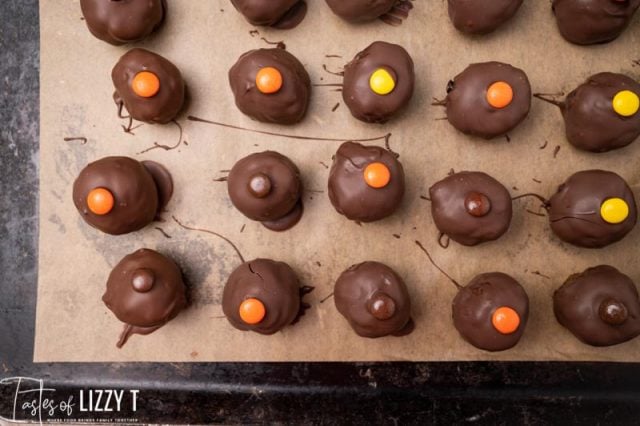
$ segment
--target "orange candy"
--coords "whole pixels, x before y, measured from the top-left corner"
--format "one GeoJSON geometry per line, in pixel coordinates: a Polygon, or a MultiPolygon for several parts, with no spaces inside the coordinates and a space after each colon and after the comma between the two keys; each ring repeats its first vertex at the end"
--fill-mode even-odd
{"type": "Polygon", "coordinates": [[[240,318],[246,323],[251,325],[260,323],[264,318],[266,314],[266,310],[264,304],[259,300],[255,298],[250,298],[243,301],[240,306],[239,311],[240,318]]]}
{"type": "Polygon", "coordinates": [[[502,334],[510,334],[515,332],[518,328],[520,324],[520,319],[518,313],[513,309],[509,307],[503,306],[497,309],[494,313],[492,317],[492,323],[495,329],[502,334]]]}
{"type": "Polygon", "coordinates": [[[142,71],[135,75],[132,81],[132,89],[135,94],[141,97],[148,98],[155,96],[159,92],[160,88],[160,82],[158,77],[154,73],[147,71],[142,71]]]}
{"type": "Polygon", "coordinates": [[[283,82],[282,74],[275,68],[271,67],[263,67],[258,71],[256,78],[256,85],[258,89],[261,93],[268,94],[276,93],[281,89],[283,82]]]}
{"type": "Polygon", "coordinates": [[[113,208],[114,204],[114,198],[112,193],[108,190],[104,188],[95,188],[88,194],[87,199],[87,203],[89,210],[93,213],[97,215],[105,215],[109,213],[113,208]]]}
{"type": "Polygon", "coordinates": [[[364,180],[370,187],[378,189],[387,186],[391,178],[391,174],[389,168],[384,164],[379,162],[369,163],[364,172],[364,180]]]}
{"type": "Polygon", "coordinates": [[[507,83],[503,81],[499,81],[494,83],[488,88],[487,93],[487,100],[489,104],[493,107],[497,109],[501,109],[506,107],[512,102],[513,98],[513,90],[511,86],[507,83]]]}

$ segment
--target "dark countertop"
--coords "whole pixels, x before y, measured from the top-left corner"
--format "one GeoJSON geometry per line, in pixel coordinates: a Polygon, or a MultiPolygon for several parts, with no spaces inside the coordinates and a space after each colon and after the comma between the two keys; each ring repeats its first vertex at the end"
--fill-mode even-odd
{"type": "MultiPolygon", "coordinates": [[[[56,404],[71,397],[75,405],[71,416],[56,411],[56,419],[132,419],[138,422],[225,423],[289,422],[302,423],[381,423],[385,424],[426,423],[582,423],[637,424],[640,411],[640,364],[607,363],[480,362],[446,363],[221,363],[36,364],[32,363],[37,285],[39,86],[39,41],[38,2],[34,0],[4,0],[0,6],[0,69],[3,77],[0,110],[3,125],[0,130],[0,268],[2,279],[0,283],[0,418],[12,418],[18,380],[5,380],[19,376],[42,379],[45,387],[57,390],[42,393],[56,404]],[[140,389],[135,414],[129,404],[119,413],[79,412],[79,390],[111,389],[140,389]]],[[[18,403],[15,418],[37,420],[38,410],[34,418],[18,403]]],[[[20,389],[35,385],[25,379],[20,389]]],[[[28,394],[19,394],[18,401],[25,402],[28,394]]],[[[48,417],[47,410],[42,409],[43,420],[48,417]]]]}

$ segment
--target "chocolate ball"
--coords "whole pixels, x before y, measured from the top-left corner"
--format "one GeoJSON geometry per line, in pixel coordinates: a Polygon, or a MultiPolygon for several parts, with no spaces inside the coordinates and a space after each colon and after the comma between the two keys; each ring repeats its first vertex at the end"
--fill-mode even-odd
{"type": "Polygon", "coordinates": [[[294,124],[300,122],[305,116],[310,99],[311,85],[309,76],[304,67],[297,58],[285,50],[279,48],[251,50],[242,55],[229,71],[229,82],[235,98],[235,103],[240,111],[257,121],[281,124],[294,124]],[[282,82],[280,87],[273,93],[264,93],[257,84],[256,77],[263,68],[274,68],[279,74],[282,82]]]}
{"type": "Polygon", "coordinates": [[[631,190],[626,182],[618,175],[612,172],[600,170],[589,170],[576,173],[558,187],[558,191],[549,199],[549,218],[551,229],[561,240],[580,247],[591,248],[600,248],[619,241],[632,230],[637,221],[637,211],[635,199],[631,190]],[[615,199],[623,204],[622,208],[626,205],[627,213],[619,223],[612,223],[606,220],[602,211],[604,202],[615,199]]]}
{"type": "Polygon", "coordinates": [[[497,62],[488,62],[469,65],[465,70],[448,83],[446,103],[447,118],[450,124],[463,133],[488,139],[503,135],[512,130],[526,118],[529,112],[531,103],[531,87],[527,76],[523,71],[508,64],[497,62]],[[506,83],[512,91],[512,98],[506,105],[497,107],[489,103],[488,92],[494,83],[506,83]]]}
{"type": "Polygon", "coordinates": [[[449,17],[455,28],[464,33],[480,35],[489,33],[495,30],[514,16],[522,4],[524,0],[493,0],[481,2],[474,0],[448,0],[448,11],[449,17]]]}
{"type": "Polygon", "coordinates": [[[460,289],[453,301],[452,312],[454,326],[465,340],[477,348],[488,351],[503,351],[511,348],[519,342],[526,326],[529,310],[529,299],[523,287],[514,279],[506,274],[498,272],[479,274],[464,287],[460,289]],[[506,307],[513,311],[517,315],[518,323],[516,330],[509,333],[502,333],[494,324],[494,316],[497,310],[506,307]]]}
{"type": "Polygon", "coordinates": [[[88,28],[95,37],[113,45],[120,45],[140,41],[160,27],[164,20],[166,12],[166,1],[159,0],[80,0],[81,10],[88,28]]]}
{"type": "Polygon", "coordinates": [[[625,29],[640,6],[640,0],[553,0],[552,9],[555,15],[558,28],[563,37],[568,41],[576,44],[585,45],[610,42],[618,37],[625,29]]]}
{"type": "Polygon", "coordinates": [[[233,167],[228,175],[227,184],[228,192],[233,205],[242,213],[250,219],[258,221],[271,230],[282,231],[293,227],[300,219],[303,211],[301,198],[303,190],[299,169],[290,159],[274,151],[266,151],[259,153],[255,153],[241,159],[233,167]]]}
{"type": "Polygon", "coordinates": [[[299,317],[301,306],[301,297],[299,281],[290,266],[285,263],[266,259],[256,259],[242,264],[231,273],[224,288],[222,304],[223,312],[232,326],[242,331],[253,331],[267,335],[273,334],[294,322],[299,317]],[[260,321],[252,324],[247,322],[241,317],[240,310],[242,303],[249,299],[257,299],[264,309],[264,316],[260,321]]]}
{"type": "Polygon", "coordinates": [[[500,238],[509,228],[512,216],[512,199],[507,189],[499,182],[492,177],[482,172],[463,172],[455,173],[436,183],[429,189],[433,219],[439,231],[460,244],[471,246],[500,238]]]}
{"type": "Polygon", "coordinates": [[[161,327],[176,316],[187,306],[186,291],[181,272],[177,265],[169,258],[151,249],[141,249],[124,257],[112,270],[107,281],[106,290],[102,298],[104,303],[125,326],[117,346],[123,346],[131,334],[149,334],[161,327]]]}
{"type": "Polygon", "coordinates": [[[394,154],[383,148],[375,146],[366,146],[352,142],[346,142],[340,146],[334,157],[332,166],[329,173],[328,192],[330,200],[336,211],[351,220],[362,222],[370,222],[380,220],[389,216],[397,210],[401,203],[405,192],[404,171],[402,165],[394,154]],[[384,186],[376,188],[370,185],[365,174],[369,165],[377,163],[388,172],[389,180],[384,186]]]}
{"type": "Polygon", "coordinates": [[[306,17],[307,5],[304,0],[230,0],[234,7],[245,17],[247,21],[253,25],[262,26],[271,26],[280,29],[287,29],[294,28],[306,17]]]}
{"type": "Polygon", "coordinates": [[[151,223],[169,200],[173,191],[173,184],[169,172],[160,164],[149,161],[139,162],[129,157],[106,157],[89,164],[82,170],[73,185],[73,201],[82,218],[90,225],[106,233],[114,235],[121,235],[139,230],[151,223]],[[111,198],[111,207],[104,211],[100,211],[90,204],[94,190],[105,191],[111,198]]]}
{"type": "Polygon", "coordinates": [[[372,123],[384,123],[399,113],[407,106],[413,95],[415,78],[413,61],[406,50],[398,45],[377,41],[358,53],[353,60],[346,65],[344,70],[343,99],[354,117],[362,121],[372,123]],[[377,93],[372,85],[372,75],[379,70],[385,70],[388,74],[387,79],[393,88],[389,93],[383,94],[377,93]]]}
{"type": "Polygon", "coordinates": [[[410,315],[411,302],[405,283],[390,267],[378,262],[369,261],[352,266],[341,274],[335,283],[334,292],[334,300],[336,308],[346,318],[350,325],[357,334],[363,337],[375,338],[390,335],[400,336],[410,333],[413,329],[413,322],[410,315]]]}
{"type": "Polygon", "coordinates": [[[626,275],[609,265],[602,265],[591,268],[587,268],[584,272],[570,276],[563,285],[554,292],[553,299],[554,312],[558,322],[584,343],[594,346],[609,346],[619,344],[632,339],[640,334],[640,301],[637,289],[633,281],[626,275]]]}
{"type": "Polygon", "coordinates": [[[636,110],[631,116],[621,115],[614,109],[614,100],[620,92],[630,91],[626,95],[631,97],[640,95],[640,83],[624,75],[606,72],[593,75],[569,94],[561,106],[568,141],[578,149],[594,152],[604,152],[624,147],[630,144],[640,136],[640,111],[636,110]]]}
{"type": "Polygon", "coordinates": [[[370,21],[374,20],[390,11],[397,2],[396,0],[325,0],[334,14],[345,20],[353,23],[370,21]]]}
{"type": "MultiPolygon", "coordinates": [[[[135,48],[123,55],[112,70],[112,78],[115,88],[114,101],[120,108],[124,107],[131,117],[136,120],[152,124],[165,124],[175,119],[178,114],[182,109],[185,101],[185,83],[179,70],[173,63],[161,56],[144,49],[135,48]],[[145,74],[153,79],[158,86],[156,91],[149,93],[138,91],[136,83],[138,78],[145,74]]],[[[146,84],[143,88],[149,88],[146,84]]]]}

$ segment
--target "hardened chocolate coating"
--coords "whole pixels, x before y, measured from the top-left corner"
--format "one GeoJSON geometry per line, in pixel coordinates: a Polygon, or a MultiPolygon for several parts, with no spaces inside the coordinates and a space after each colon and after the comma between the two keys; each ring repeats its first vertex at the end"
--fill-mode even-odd
{"type": "Polygon", "coordinates": [[[235,207],[248,218],[261,222],[270,229],[280,231],[288,229],[295,225],[302,215],[302,204],[301,197],[303,190],[299,169],[291,160],[283,155],[273,151],[267,151],[259,153],[255,153],[241,159],[232,168],[227,179],[227,187],[230,198],[235,207]]]}
{"type": "Polygon", "coordinates": [[[505,63],[495,62],[470,64],[465,70],[449,82],[446,104],[447,117],[450,124],[463,133],[489,139],[503,135],[513,129],[526,118],[529,112],[531,103],[531,88],[527,75],[521,70],[505,63]],[[491,106],[487,100],[487,91],[492,84],[500,81],[508,83],[513,88],[513,100],[508,106],[499,109],[491,106]]]}
{"type": "Polygon", "coordinates": [[[253,331],[267,335],[273,334],[290,324],[299,316],[301,301],[300,285],[298,279],[290,266],[285,263],[266,259],[256,259],[251,261],[244,263],[234,270],[229,277],[223,291],[222,307],[224,314],[233,327],[245,331],[253,331]],[[262,321],[256,324],[245,323],[240,316],[239,310],[243,301],[254,297],[264,304],[266,314],[262,321]]]}
{"type": "Polygon", "coordinates": [[[555,291],[553,297],[554,313],[559,323],[565,327],[581,341],[591,346],[609,346],[619,344],[632,339],[640,334],[640,302],[638,292],[634,283],[630,278],[613,267],[608,265],[600,265],[586,270],[581,273],[570,276],[562,286],[555,291]]]}
{"type": "Polygon", "coordinates": [[[460,244],[471,246],[498,239],[509,229],[512,216],[512,200],[508,191],[502,184],[492,177],[482,172],[470,172],[464,171],[451,175],[436,183],[429,189],[433,219],[438,230],[460,244]]]}
{"type": "Polygon", "coordinates": [[[464,33],[480,35],[490,33],[514,16],[522,4],[524,0],[483,0],[481,3],[476,0],[448,0],[448,11],[450,19],[455,28],[464,33]]]}
{"type": "Polygon", "coordinates": [[[152,124],[156,123],[163,124],[170,122],[176,117],[183,107],[185,99],[185,85],[182,75],[175,65],[161,56],[144,49],[135,48],[123,55],[112,70],[112,79],[115,87],[114,100],[117,104],[123,103],[124,107],[133,119],[152,124]],[[138,73],[144,71],[149,71],[157,76],[160,82],[160,88],[157,94],[149,98],[139,96],[132,90],[132,81],[138,73]]]}
{"type": "Polygon", "coordinates": [[[514,279],[508,275],[500,272],[478,274],[471,282],[461,289],[453,300],[452,311],[454,326],[465,340],[477,348],[489,351],[501,351],[509,349],[516,345],[520,339],[525,329],[529,311],[529,299],[523,287],[514,279]],[[512,334],[502,334],[493,326],[492,319],[494,312],[501,307],[508,307],[516,311],[520,319],[519,327],[512,334]]]}
{"type": "Polygon", "coordinates": [[[334,292],[334,300],[336,308],[346,318],[350,325],[357,334],[363,337],[375,338],[390,335],[401,336],[409,333],[414,329],[410,311],[411,303],[405,283],[390,267],[378,262],[368,261],[352,266],[342,273],[335,283],[334,292]]]}
{"type": "Polygon", "coordinates": [[[344,67],[343,99],[354,117],[362,121],[372,123],[385,123],[404,109],[412,98],[415,78],[413,60],[405,49],[399,45],[376,41],[356,55],[354,59],[344,67]],[[395,87],[391,93],[384,95],[377,94],[370,88],[370,76],[379,68],[387,69],[394,77],[395,87]]]}
{"type": "Polygon", "coordinates": [[[627,183],[619,176],[612,172],[600,170],[589,170],[576,173],[559,186],[558,191],[549,199],[549,219],[551,228],[556,235],[564,241],[580,247],[591,248],[600,248],[619,241],[633,229],[637,220],[637,209],[633,193],[627,183]],[[603,203],[610,198],[621,198],[626,202],[629,208],[629,215],[622,223],[612,224],[605,221],[600,214],[600,210],[603,203]]]}
{"type": "Polygon", "coordinates": [[[142,162],[126,157],[105,157],[86,166],[80,173],[73,185],[73,201],[82,218],[90,225],[108,234],[119,235],[136,231],[151,223],[169,200],[173,191],[171,176],[165,168],[156,162],[142,162]],[[87,198],[90,192],[98,188],[107,189],[114,196],[114,204],[112,210],[104,215],[97,215],[90,210],[87,204],[87,198]]]}
{"type": "Polygon", "coordinates": [[[389,216],[395,212],[401,203],[405,192],[405,180],[403,167],[395,155],[382,147],[372,146],[366,146],[352,142],[346,142],[340,146],[334,157],[328,180],[328,193],[330,200],[336,211],[351,220],[362,222],[370,222],[382,219],[389,216]],[[368,165],[377,162],[384,164],[390,171],[390,181],[384,188],[374,188],[368,185],[364,177],[364,171],[368,165]]]}
{"type": "Polygon", "coordinates": [[[398,0],[325,0],[333,13],[345,20],[354,23],[374,20],[391,10],[397,1],[398,0]]]}
{"type": "Polygon", "coordinates": [[[553,0],[552,6],[560,33],[568,41],[576,44],[585,45],[610,42],[618,37],[626,28],[640,5],[640,0],[553,0]]]}
{"type": "Polygon", "coordinates": [[[302,120],[306,113],[309,102],[311,90],[310,78],[304,67],[297,58],[285,50],[278,48],[252,50],[242,55],[229,71],[229,81],[238,109],[245,114],[254,119],[263,122],[283,124],[294,124],[302,120]],[[273,67],[281,73],[283,82],[282,87],[276,93],[264,94],[256,86],[256,77],[260,69],[266,67],[273,67]]]}
{"type": "Polygon", "coordinates": [[[124,345],[131,334],[148,334],[156,330],[178,315],[187,305],[186,290],[180,269],[173,260],[153,250],[147,249],[141,249],[124,257],[114,268],[109,276],[102,300],[121,322],[126,324],[117,347],[124,345]]]}
{"type": "Polygon", "coordinates": [[[120,45],[139,41],[145,38],[162,25],[166,12],[166,0],[80,0],[80,6],[89,31],[97,38],[113,45],[120,45]]]}
{"type": "Polygon", "coordinates": [[[258,26],[271,26],[280,29],[288,29],[296,27],[306,16],[307,6],[305,0],[231,0],[233,5],[246,19],[250,24],[258,26]]]}
{"type": "Polygon", "coordinates": [[[625,117],[616,113],[613,107],[613,100],[617,93],[624,90],[628,90],[640,96],[640,83],[624,75],[607,72],[603,72],[592,76],[570,93],[561,105],[562,112],[564,119],[567,139],[575,147],[584,150],[594,152],[604,152],[624,147],[630,144],[640,136],[640,111],[629,117],[625,117]]]}

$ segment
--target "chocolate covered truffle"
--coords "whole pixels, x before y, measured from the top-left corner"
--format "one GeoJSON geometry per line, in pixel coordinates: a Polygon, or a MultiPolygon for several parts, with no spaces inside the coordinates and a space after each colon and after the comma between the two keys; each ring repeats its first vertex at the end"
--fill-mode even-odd
{"type": "Polygon", "coordinates": [[[624,147],[630,144],[640,136],[640,83],[624,75],[606,72],[593,75],[569,94],[564,102],[559,103],[564,118],[567,139],[575,147],[584,150],[594,152],[604,152],[624,147]]]}
{"type": "Polygon", "coordinates": [[[102,298],[105,304],[125,326],[117,345],[121,348],[132,334],[139,334],[146,335],[155,331],[174,318],[187,306],[186,289],[180,269],[173,260],[153,250],[147,249],[141,249],[124,257],[113,269],[108,278],[106,291],[102,298]]]}
{"type": "Polygon", "coordinates": [[[617,38],[628,25],[634,14],[640,6],[640,0],[553,0],[552,8],[556,17],[558,27],[560,32],[565,39],[572,43],[584,45],[609,42],[617,38]]]}
{"type": "Polygon", "coordinates": [[[489,351],[500,351],[509,349],[516,345],[520,339],[526,326],[529,310],[529,299],[523,287],[509,275],[499,272],[479,274],[468,284],[460,289],[453,301],[452,310],[454,326],[465,340],[477,348],[489,351]]]}
{"type": "Polygon", "coordinates": [[[515,15],[524,0],[487,0],[480,2],[476,0],[448,0],[448,13],[451,21],[456,29],[462,32],[470,34],[486,34],[492,32],[515,15]]]}
{"type": "Polygon", "coordinates": [[[627,183],[619,176],[612,172],[600,170],[589,170],[576,173],[560,186],[557,191],[550,199],[548,203],[550,226],[554,233],[562,240],[577,246],[589,248],[598,248],[606,246],[620,240],[632,230],[637,220],[636,204],[633,193],[627,183]]]}
{"type": "Polygon", "coordinates": [[[352,142],[346,142],[340,146],[334,157],[328,180],[328,193],[330,200],[337,212],[352,220],[360,222],[370,222],[382,219],[389,216],[397,210],[403,198],[405,190],[404,173],[402,165],[394,154],[384,148],[375,146],[366,146],[352,142]]]}
{"type": "Polygon", "coordinates": [[[303,190],[299,169],[290,159],[274,151],[267,151],[259,153],[255,153],[241,159],[232,168],[227,179],[229,196],[235,207],[248,218],[259,221],[267,228],[276,231],[284,231],[296,225],[302,216],[303,208],[301,197],[303,190]]]}
{"type": "Polygon", "coordinates": [[[152,161],[139,162],[129,157],[106,157],[89,164],[82,170],[73,185],[73,202],[84,220],[90,225],[106,233],[114,235],[124,234],[139,230],[153,221],[172,196],[173,188],[171,174],[161,165],[152,161]]]}
{"type": "Polygon", "coordinates": [[[185,84],[181,74],[177,67],[165,58],[152,52],[139,48],[135,48],[123,55],[112,70],[112,79],[115,87],[114,100],[121,111],[123,107],[127,110],[131,118],[143,122],[164,124],[174,120],[183,107],[185,99],[185,84]]]}
{"type": "Polygon", "coordinates": [[[310,98],[311,86],[309,75],[298,59],[284,49],[274,48],[252,50],[242,55],[229,71],[229,82],[235,98],[235,102],[239,110],[254,119],[263,122],[283,124],[294,124],[302,120],[306,113],[310,98]]]}
{"type": "Polygon", "coordinates": [[[489,139],[505,134],[514,128],[528,116],[531,103],[531,88],[526,74],[521,70],[510,65],[497,62],[485,62],[471,65],[449,82],[447,89],[447,96],[445,102],[448,122],[463,133],[489,139]]]}
{"type": "Polygon", "coordinates": [[[307,10],[307,3],[303,0],[230,0],[235,8],[245,17],[247,21],[253,25],[262,26],[271,26],[280,29],[288,29],[293,28],[299,24],[305,17],[307,10]]]}
{"type": "Polygon", "coordinates": [[[231,273],[224,288],[222,303],[223,312],[233,327],[245,331],[253,331],[267,335],[273,334],[296,321],[308,305],[301,303],[302,293],[309,291],[300,286],[297,278],[290,266],[285,263],[266,259],[256,259],[242,264],[231,273]]]}
{"type": "Polygon", "coordinates": [[[334,300],[337,310],[346,318],[350,325],[357,334],[363,337],[375,338],[389,335],[400,336],[408,334],[413,330],[414,326],[410,313],[411,305],[409,296],[405,283],[397,273],[387,266],[378,262],[368,261],[352,266],[343,272],[335,283],[334,292],[334,300]]]}
{"type": "Polygon", "coordinates": [[[374,20],[390,11],[397,2],[397,0],[325,0],[334,14],[347,21],[356,23],[374,20]]]}
{"type": "Polygon", "coordinates": [[[166,5],[165,0],[80,0],[80,6],[88,28],[95,37],[113,45],[120,45],[139,41],[147,37],[162,24],[166,11],[166,5]]]}
{"type": "Polygon", "coordinates": [[[414,89],[414,64],[412,59],[404,48],[398,45],[377,41],[356,55],[354,59],[346,65],[344,70],[343,99],[354,117],[362,121],[373,123],[384,123],[396,115],[406,107],[412,97],[414,89]]]}
{"type": "Polygon", "coordinates": [[[431,202],[432,215],[436,226],[442,234],[459,243],[468,246],[472,246],[485,242],[495,240],[502,236],[509,228],[512,216],[512,200],[508,191],[502,184],[492,177],[482,172],[459,172],[451,175],[433,185],[429,190],[431,202]]]}
{"type": "Polygon", "coordinates": [[[570,276],[564,284],[554,292],[553,298],[554,312],[559,323],[565,327],[581,341],[591,346],[609,346],[619,344],[632,339],[640,334],[640,302],[638,292],[634,283],[630,278],[613,267],[606,265],[602,265],[590,268],[581,273],[570,276]]]}

